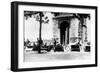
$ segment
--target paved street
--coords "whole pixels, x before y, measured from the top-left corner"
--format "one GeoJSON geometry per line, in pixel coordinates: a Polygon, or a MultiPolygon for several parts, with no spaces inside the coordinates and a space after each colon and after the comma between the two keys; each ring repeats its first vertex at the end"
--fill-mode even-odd
{"type": "Polygon", "coordinates": [[[81,60],[90,59],[90,52],[51,52],[39,54],[36,52],[31,51],[29,52],[24,52],[24,61],[27,62],[33,62],[37,61],[35,62],[42,61],[47,61],[60,60],[81,60]]]}

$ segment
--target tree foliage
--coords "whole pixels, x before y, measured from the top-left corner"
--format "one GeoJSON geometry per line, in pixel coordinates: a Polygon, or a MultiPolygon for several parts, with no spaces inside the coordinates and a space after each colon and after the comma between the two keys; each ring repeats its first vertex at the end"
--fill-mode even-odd
{"type": "Polygon", "coordinates": [[[30,19],[32,16],[33,15],[37,22],[38,21],[42,23],[48,23],[49,21],[48,17],[46,15],[45,17],[45,12],[41,12],[33,11],[24,11],[24,16],[27,21],[29,17],[30,19]],[[41,18],[41,19],[40,20],[40,18],[41,18]]]}

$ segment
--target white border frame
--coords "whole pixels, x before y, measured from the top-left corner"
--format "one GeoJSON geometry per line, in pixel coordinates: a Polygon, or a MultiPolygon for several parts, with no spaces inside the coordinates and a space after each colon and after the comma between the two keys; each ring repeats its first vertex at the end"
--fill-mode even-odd
{"type": "Polygon", "coordinates": [[[83,9],[75,8],[71,8],[67,7],[69,8],[65,7],[67,8],[59,7],[53,7],[39,6],[33,6],[35,5],[31,6],[23,5],[19,5],[18,8],[18,12],[19,10],[18,15],[18,22],[19,20],[18,25],[19,23],[18,31],[18,33],[19,31],[18,36],[19,34],[18,39],[19,37],[18,42],[18,46],[19,44],[18,49],[18,68],[28,68],[43,67],[58,66],[66,66],[64,65],[69,66],[78,65],[91,64],[95,64],[95,43],[94,45],[95,41],[95,10],[89,9],[83,9]],[[24,42],[23,37],[23,14],[24,16],[23,12],[24,10],[28,10],[33,11],[31,10],[36,11],[45,11],[58,12],[62,12],[77,13],[89,13],[91,16],[91,26],[92,24],[91,29],[92,29],[91,32],[91,46],[92,44],[91,48],[92,46],[91,53],[91,57],[92,55],[91,60],[83,60],[85,61],[80,60],[76,60],[72,61],[74,60],[70,61],[72,60],[65,62],[67,61],[60,61],[46,62],[34,62],[36,63],[32,62],[34,63],[30,62],[32,63],[23,62],[23,49],[24,51],[23,42],[24,44],[23,40],[24,42]]]}

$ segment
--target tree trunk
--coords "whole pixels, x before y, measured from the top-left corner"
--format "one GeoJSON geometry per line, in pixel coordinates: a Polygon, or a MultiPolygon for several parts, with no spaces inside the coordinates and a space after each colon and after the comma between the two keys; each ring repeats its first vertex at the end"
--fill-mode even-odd
{"type": "Polygon", "coordinates": [[[42,42],[41,36],[42,24],[42,12],[40,12],[40,23],[39,34],[39,48],[38,53],[41,53],[41,44],[42,46],[41,40],[42,42]]]}

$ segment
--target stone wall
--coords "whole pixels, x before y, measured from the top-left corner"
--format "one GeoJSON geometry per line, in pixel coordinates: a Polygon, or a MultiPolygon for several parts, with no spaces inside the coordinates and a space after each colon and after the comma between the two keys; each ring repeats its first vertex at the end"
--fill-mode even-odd
{"type": "Polygon", "coordinates": [[[60,33],[59,24],[57,20],[53,20],[54,24],[53,25],[53,39],[54,39],[58,40],[56,41],[60,43],[60,33]]]}

